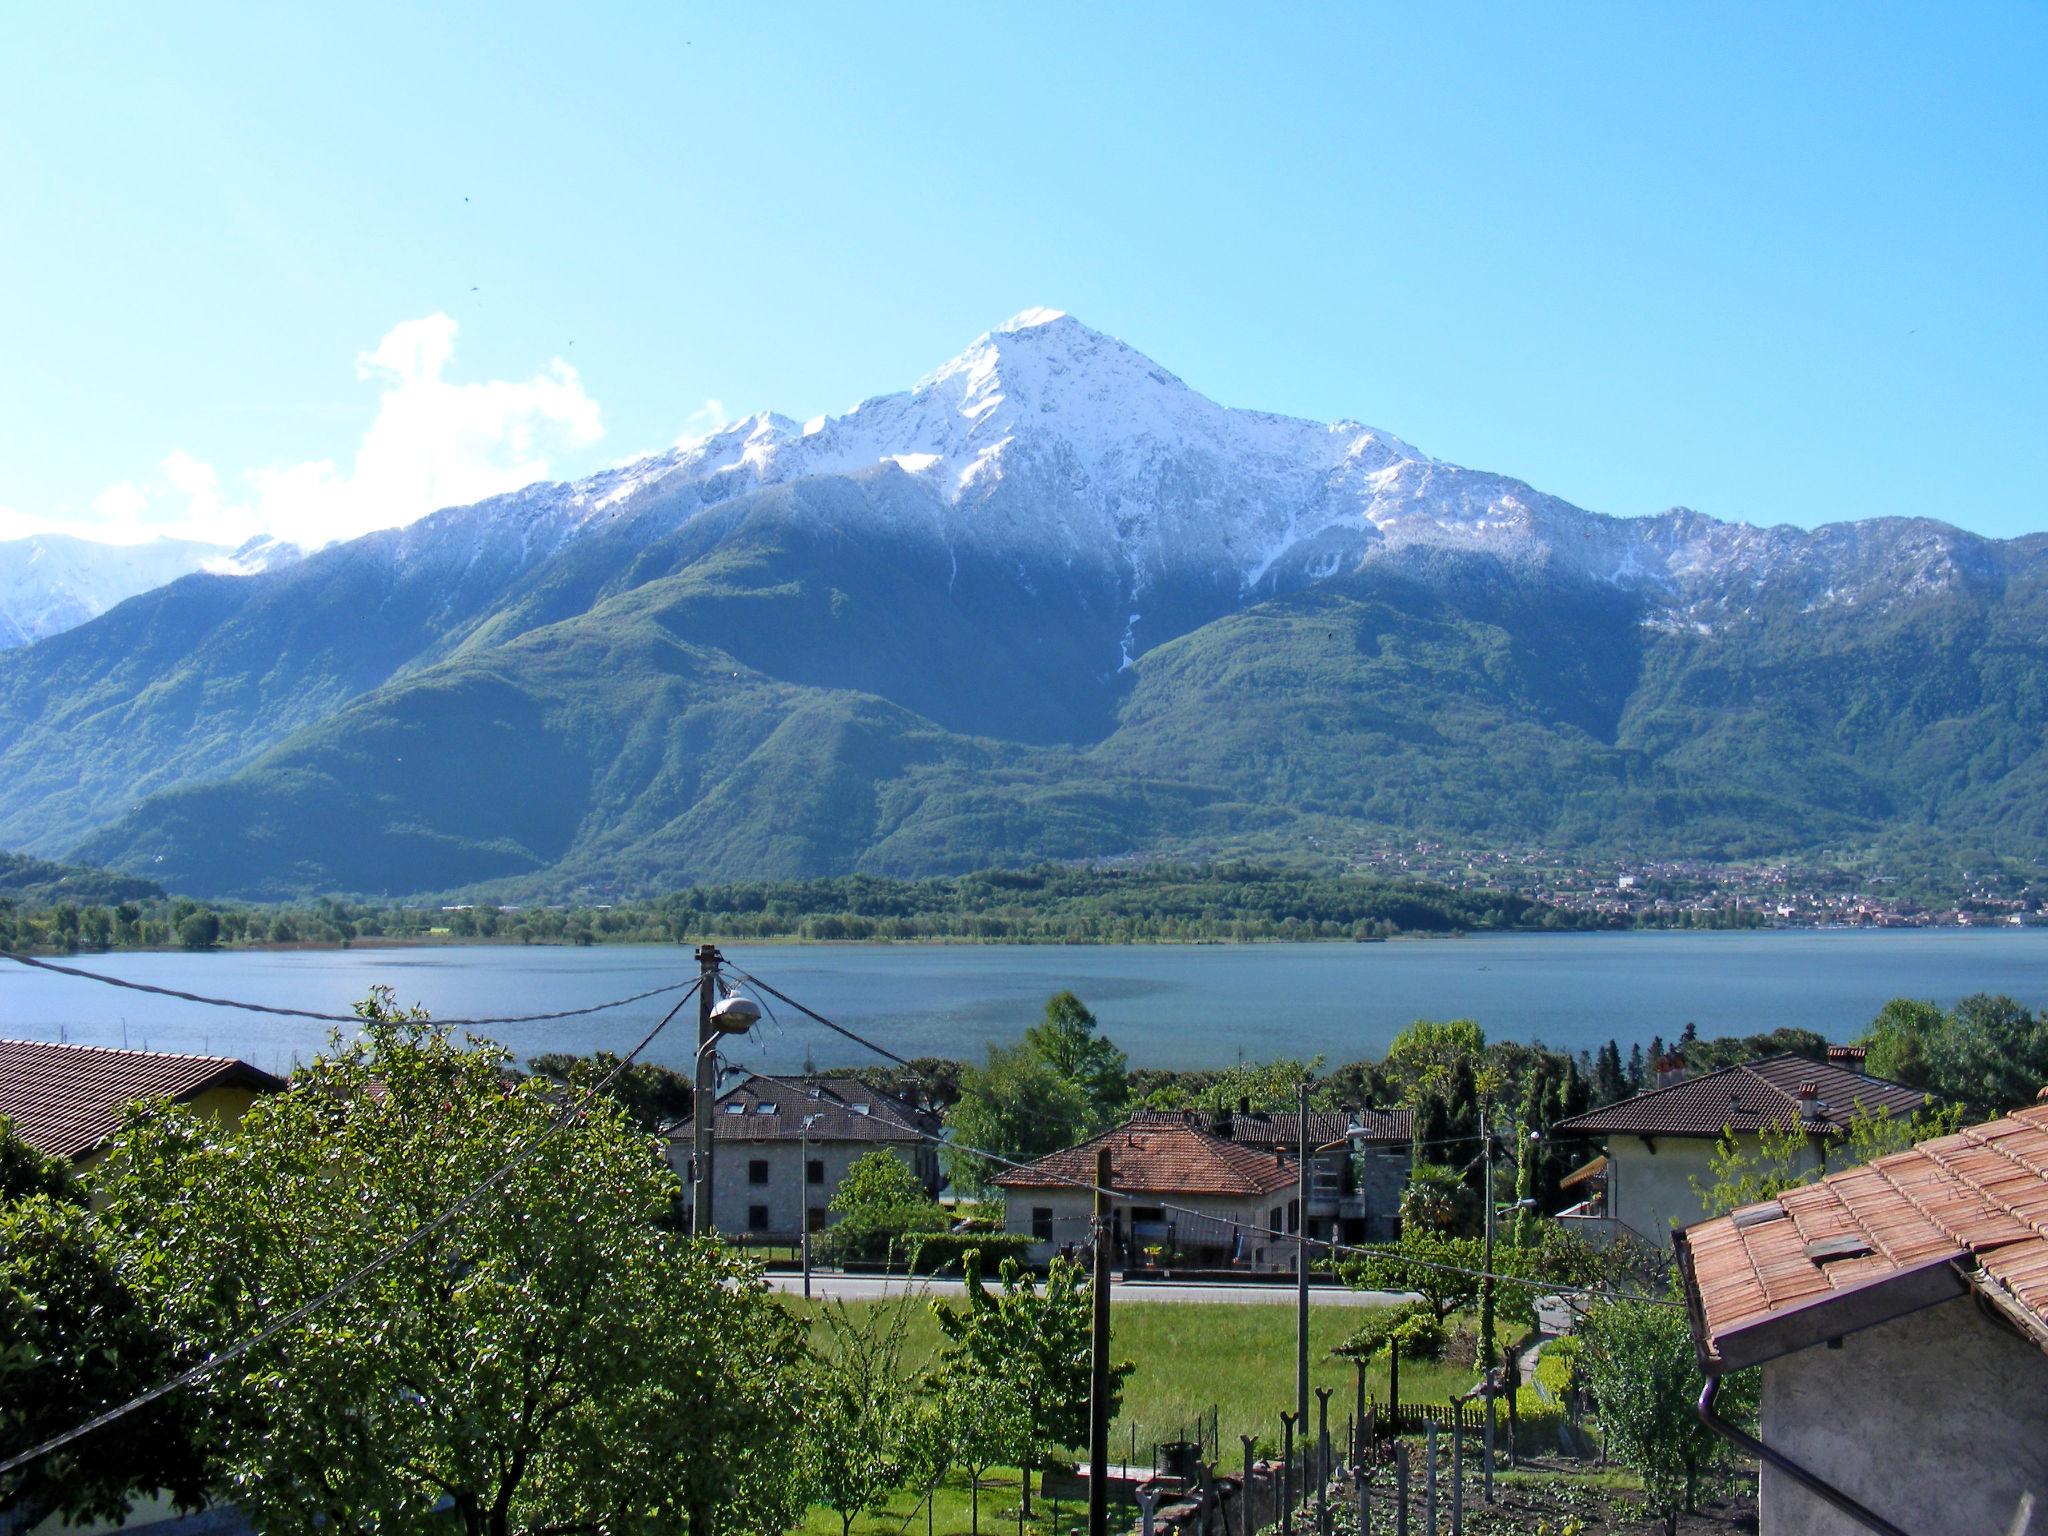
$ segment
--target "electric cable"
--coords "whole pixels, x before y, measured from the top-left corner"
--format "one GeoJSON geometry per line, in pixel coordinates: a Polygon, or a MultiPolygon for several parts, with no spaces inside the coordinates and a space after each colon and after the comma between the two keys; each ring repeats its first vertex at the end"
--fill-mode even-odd
{"type": "MultiPolygon", "coordinates": [[[[11,951],[0,951],[0,957],[27,967],[102,983],[110,986],[208,1006],[357,1026],[365,1022],[360,1015],[329,1013],[208,996],[63,965],[11,951]]],[[[583,1016],[622,1007],[674,991],[686,983],[676,982],[620,999],[574,1009],[515,1016],[439,1019],[432,1021],[445,1028],[467,1028],[552,1021],[583,1016]]]]}
{"type": "Polygon", "coordinates": [[[579,1119],[593,1098],[606,1089],[665,1029],[701,986],[701,976],[628,1054],[598,1080],[589,1085],[528,1144],[459,1199],[390,1248],[348,1274],[320,1294],[296,1306],[250,1336],[219,1351],[172,1378],[98,1414],[75,1427],[0,1462],[1,1477],[197,1381],[273,1339],[339,1299],[462,1215],[540,1151],[551,1139],[579,1119]]]}

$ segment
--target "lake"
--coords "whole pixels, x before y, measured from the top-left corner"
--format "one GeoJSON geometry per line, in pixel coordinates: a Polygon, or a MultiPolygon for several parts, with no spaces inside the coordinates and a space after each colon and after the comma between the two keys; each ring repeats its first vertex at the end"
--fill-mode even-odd
{"type": "MultiPolygon", "coordinates": [[[[1381,1054],[1399,1028],[1416,1018],[1475,1017],[1491,1035],[1573,1049],[1675,1038],[1688,1020],[1709,1036],[1801,1025],[1840,1040],[1860,1029],[1889,997],[1908,995],[1949,1003],[1973,991],[2007,992],[2032,1005],[2048,1004],[2048,929],[1497,935],[1392,942],[1189,946],[735,945],[732,962],[902,1055],[978,1056],[988,1042],[1016,1039],[1053,991],[1071,986],[1136,1065],[1186,1068],[1319,1052],[1333,1064],[1381,1054]]],[[[446,947],[332,951],[109,954],[66,962],[112,975],[205,994],[338,1013],[378,982],[443,1017],[524,1014],[590,1005],[695,974],[686,947],[446,947]]],[[[329,1026],[161,999],[0,962],[0,1036],[231,1055],[280,1071],[319,1049],[329,1026]]],[[[627,1050],[664,1011],[658,1000],[578,1019],[488,1030],[518,1052],[627,1050]]],[[[769,1071],[873,1062],[869,1054],[784,1008],[728,1054],[769,1071]]],[[[687,1069],[693,1034],[687,1014],[647,1052],[647,1059],[687,1069]]]]}

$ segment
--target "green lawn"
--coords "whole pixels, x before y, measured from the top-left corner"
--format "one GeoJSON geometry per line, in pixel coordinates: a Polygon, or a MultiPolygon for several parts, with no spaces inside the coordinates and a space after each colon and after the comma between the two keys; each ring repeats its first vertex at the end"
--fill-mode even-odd
{"type": "MultiPolygon", "coordinates": [[[[1137,1366],[1125,1386],[1123,1412],[1112,1429],[1112,1460],[1125,1461],[1135,1434],[1139,1462],[1150,1465],[1152,1441],[1192,1437],[1195,1420],[1217,1410],[1225,1468],[1241,1464],[1241,1433],[1278,1445],[1281,1411],[1292,1409],[1294,1386],[1294,1310],[1281,1304],[1117,1303],[1112,1306],[1112,1354],[1137,1366]]],[[[1331,1386],[1332,1438],[1341,1437],[1353,1400],[1354,1367],[1329,1353],[1359,1325],[1365,1314],[1355,1307],[1310,1306],[1310,1386],[1331,1386]]],[[[1439,1402],[1472,1384],[1472,1370],[1412,1361],[1402,1367],[1402,1400],[1439,1402]]],[[[926,1524],[918,1497],[904,1493],[889,1500],[887,1511],[855,1521],[854,1536],[915,1536],[926,1524]]],[[[983,1480],[982,1527],[993,1533],[1016,1530],[1017,1484],[1014,1469],[983,1480]]],[[[969,1490],[963,1476],[940,1488],[933,1512],[934,1536],[960,1536],[970,1530],[969,1490]]],[[[904,1364],[913,1371],[932,1361],[940,1340],[928,1305],[913,1305],[904,1364]]],[[[813,1510],[807,1529],[819,1536],[839,1536],[839,1518],[829,1510],[813,1510]]],[[[1368,1389],[1385,1401],[1388,1368],[1382,1356],[1368,1372],[1368,1389]]],[[[816,1315],[826,1303],[788,1299],[794,1310],[816,1315]]],[[[1042,1536],[1051,1531],[1049,1508],[1034,1523],[1042,1536]]],[[[895,1304],[871,1301],[848,1303],[849,1311],[895,1304]]],[[[1072,1525],[1062,1505],[1061,1528],[1072,1525]]]]}

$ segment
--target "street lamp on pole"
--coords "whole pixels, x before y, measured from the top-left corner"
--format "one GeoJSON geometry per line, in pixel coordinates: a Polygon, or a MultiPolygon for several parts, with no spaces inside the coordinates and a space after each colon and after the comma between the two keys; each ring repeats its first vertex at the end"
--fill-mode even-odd
{"type": "MultiPolygon", "coordinates": [[[[693,1140],[694,1154],[691,1232],[693,1236],[705,1236],[712,1231],[712,1173],[715,1089],[713,1061],[717,1044],[727,1036],[745,1034],[761,1018],[761,1007],[751,999],[734,993],[704,1011],[700,1024],[701,1039],[695,1055],[695,1079],[693,1140]]],[[[713,972],[707,974],[703,982],[708,996],[713,972]]],[[[710,964],[716,965],[716,951],[710,964]]]]}

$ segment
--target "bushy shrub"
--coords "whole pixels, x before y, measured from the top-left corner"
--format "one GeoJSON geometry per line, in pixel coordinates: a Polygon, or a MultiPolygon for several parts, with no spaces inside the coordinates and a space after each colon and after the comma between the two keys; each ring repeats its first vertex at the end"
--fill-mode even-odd
{"type": "Polygon", "coordinates": [[[1445,1326],[1424,1307],[1417,1307],[1391,1335],[1399,1345],[1402,1358],[1412,1360],[1438,1360],[1444,1355],[1448,1341],[1445,1326]]]}
{"type": "Polygon", "coordinates": [[[979,1251],[983,1272],[999,1271],[1003,1260],[1014,1258],[1022,1263],[1034,1241],[1029,1234],[998,1232],[949,1232],[910,1236],[906,1241],[908,1264],[914,1273],[925,1274],[961,1270],[966,1253],[979,1251]]]}
{"type": "Polygon", "coordinates": [[[1525,1385],[1516,1390],[1514,1401],[1516,1421],[1516,1450],[1518,1455],[1547,1455],[1572,1450],[1563,1440],[1568,1431],[1564,1406],[1559,1402],[1546,1400],[1533,1386],[1525,1385]]]}

